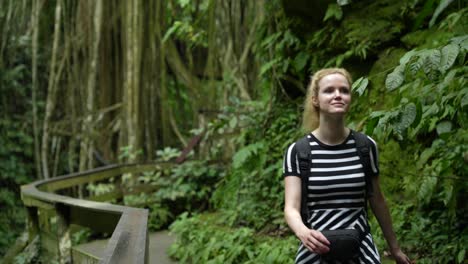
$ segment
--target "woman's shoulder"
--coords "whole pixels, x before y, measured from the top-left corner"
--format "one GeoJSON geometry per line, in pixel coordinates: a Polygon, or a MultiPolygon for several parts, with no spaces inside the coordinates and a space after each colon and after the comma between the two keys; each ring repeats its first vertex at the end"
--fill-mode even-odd
{"type": "MultiPolygon", "coordinates": [[[[286,144],[285,152],[291,154],[296,155],[297,149],[298,149],[298,145],[310,144],[311,140],[311,138],[310,134],[306,134],[294,139],[293,139],[286,144]]],[[[299,145],[299,149],[304,149],[304,147],[300,147],[299,145]]]]}
{"type": "Polygon", "coordinates": [[[367,141],[366,144],[368,144],[375,148],[377,148],[377,142],[370,136],[362,132],[357,131],[353,130],[354,138],[355,140],[359,140],[359,138],[360,138],[367,141]]]}

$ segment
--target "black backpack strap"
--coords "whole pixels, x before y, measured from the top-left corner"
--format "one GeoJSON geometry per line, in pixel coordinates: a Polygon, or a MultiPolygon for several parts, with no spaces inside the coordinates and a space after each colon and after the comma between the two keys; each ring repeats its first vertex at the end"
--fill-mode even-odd
{"type": "MultiPolygon", "coordinates": [[[[366,135],[357,131],[353,131],[356,144],[357,151],[364,169],[365,177],[365,202],[364,200],[365,206],[365,211],[366,215],[368,214],[367,210],[368,206],[368,199],[373,196],[373,192],[372,177],[373,173],[371,165],[370,153],[371,149],[370,141],[366,135]]],[[[370,227],[367,222],[366,230],[370,233],[370,227]]]]}
{"type": "Polygon", "coordinates": [[[366,198],[372,197],[373,193],[372,178],[373,173],[371,163],[370,154],[371,148],[370,141],[366,135],[357,131],[353,131],[356,144],[357,151],[364,169],[365,176],[366,192],[366,198]]]}
{"type": "Polygon", "coordinates": [[[301,194],[301,217],[304,224],[308,226],[307,222],[309,215],[307,207],[307,193],[308,179],[310,174],[311,164],[311,150],[309,140],[306,135],[302,138],[296,142],[296,148],[299,165],[301,176],[301,187],[302,185],[301,194]]]}

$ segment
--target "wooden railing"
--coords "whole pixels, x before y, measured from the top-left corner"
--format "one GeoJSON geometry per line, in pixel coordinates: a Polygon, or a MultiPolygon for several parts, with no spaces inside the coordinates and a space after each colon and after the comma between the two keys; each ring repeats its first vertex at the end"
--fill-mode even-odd
{"type": "MultiPolygon", "coordinates": [[[[132,165],[113,165],[96,169],[35,182],[21,187],[22,200],[27,209],[28,215],[28,223],[29,241],[39,236],[40,242],[41,257],[49,259],[55,259],[62,263],[148,263],[149,259],[148,246],[148,210],[75,198],[68,194],[81,192],[86,184],[103,181],[112,178],[114,182],[118,183],[121,176],[125,174],[135,174],[147,171],[153,171],[170,166],[170,164],[134,164],[132,165]],[[87,227],[96,232],[112,234],[102,257],[94,256],[81,251],[71,245],[71,225],[87,227]]],[[[114,199],[124,196],[126,191],[121,188],[115,188],[109,197],[114,199]]]]}

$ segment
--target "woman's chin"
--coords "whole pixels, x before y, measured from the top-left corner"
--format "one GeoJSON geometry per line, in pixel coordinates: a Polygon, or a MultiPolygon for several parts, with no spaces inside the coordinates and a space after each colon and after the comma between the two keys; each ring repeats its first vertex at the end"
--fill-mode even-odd
{"type": "Polygon", "coordinates": [[[321,114],[322,114],[330,116],[343,116],[347,114],[348,112],[347,110],[343,109],[341,110],[336,110],[328,112],[321,112],[321,114]]]}

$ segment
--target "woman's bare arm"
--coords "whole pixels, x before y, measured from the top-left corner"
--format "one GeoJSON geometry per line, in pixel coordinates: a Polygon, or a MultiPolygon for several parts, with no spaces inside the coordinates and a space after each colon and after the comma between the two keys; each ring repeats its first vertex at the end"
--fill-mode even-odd
{"type": "Polygon", "coordinates": [[[369,200],[371,208],[378,221],[391,252],[397,263],[411,263],[410,259],[402,252],[400,248],[393,229],[392,224],[391,216],[386,202],[382,192],[380,188],[379,177],[373,177],[372,181],[374,194],[369,200]]]}
{"type": "Polygon", "coordinates": [[[318,231],[309,229],[302,221],[300,212],[301,204],[301,195],[302,191],[301,186],[301,180],[299,177],[291,176],[286,176],[285,179],[285,205],[284,210],[286,222],[295,234],[302,242],[311,252],[315,252],[319,254],[323,254],[329,251],[328,247],[329,243],[327,239],[318,231]]]}

